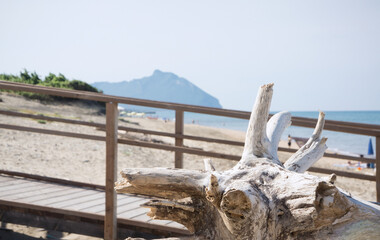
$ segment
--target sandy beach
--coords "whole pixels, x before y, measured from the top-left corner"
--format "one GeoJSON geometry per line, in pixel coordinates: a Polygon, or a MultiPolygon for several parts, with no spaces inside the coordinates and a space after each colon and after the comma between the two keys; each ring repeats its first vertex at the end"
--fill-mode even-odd
{"type": "MultiPolygon", "coordinates": [[[[105,143],[96,141],[10,130],[0,129],[0,169],[27,173],[104,185],[105,173],[105,143]]],[[[99,114],[99,108],[90,108],[84,104],[73,103],[69,105],[59,104],[42,104],[37,101],[27,100],[22,97],[11,95],[7,93],[0,93],[0,109],[33,114],[37,114],[104,123],[106,116],[99,114]]],[[[118,144],[118,171],[125,168],[148,167],[174,167],[174,152],[124,145],[118,144]]],[[[39,121],[30,119],[0,115],[0,123],[42,128],[104,136],[105,132],[92,127],[44,121],[39,121]]],[[[338,176],[336,185],[353,195],[369,201],[376,201],[375,182],[347,178],[338,176]]],[[[207,127],[187,123],[185,127],[185,134],[192,135],[240,141],[244,141],[245,133],[237,131],[207,127]]],[[[118,124],[122,126],[161,131],[174,132],[174,122],[142,118],[123,118],[118,124]]],[[[184,145],[209,151],[225,153],[235,155],[241,155],[242,147],[227,146],[220,144],[185,140],[184,145]]],[[[166,137],[154,136],[132,133],[120,132],[120,137],[124,137],[148,141],[156,141],[169,144],[174,144],[174,139],[166,137]]],[[[331,158],[323,158],[313,166],[344,171],[358,171],[336,166],[347,163],[348,161],[331,158]]],[[[184,154],[184,168],[191,169],[203,169],[203,156],[184,154]]],[[[236,161],[217,159],[212,159],[216,169],[222,171],[234,166],[236,161]]],[[[286,160],[291,154],[280,152],[279,156],[282,161],[286,160]]],[[[364,169],[361,173],[374,175],[374,170],[364,169]]],[[[280,146],[287,147],[286,142],[281,142],[280,146]]]]}

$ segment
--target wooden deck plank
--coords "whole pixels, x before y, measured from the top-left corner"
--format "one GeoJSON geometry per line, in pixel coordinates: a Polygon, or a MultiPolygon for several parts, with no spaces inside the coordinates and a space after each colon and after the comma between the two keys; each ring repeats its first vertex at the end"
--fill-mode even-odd
{"type": "Polygon", "coordinates": [[[117,198],[118,205],[121,205],[127,202],[131,201],[131,199],[135,199],[136,197],[134,195],[124,194],[119,194],[118,193],[117,198]]]}
{"type": "Polygon", "coordinates": [[[17,200],[21,201],[24,199],[45,194],[60,191],[55,187],[46,185],[44,186],[37,187],[33,189],[28,189],[28,191],[18,192],[16,192],[13,194],[5,196],[4,199],[13,200],[17,200]]]}
{"type": "Polygon", "coordinates": [[[105,195],[100,193],[96,193],[85,193],[75,197],[75,196],[71,199],[67,199],[63,201],[61,200],[57,203],[52,204],[50,205],[59,208],[70,208],[71,210],[71,207],[76,205],[77,204],[86,203],[92,200],[101,199],[103,198],[104,200],[105,195]]]}
{"type": "Polygon", "coordinates": [[[82,198],[85,197],[88,199],[90,199],[99,194],[96,192],[88,191],[84,189],[79,188],[74,191],[64,191],[52,197],[47,198],[41,201],[38,201],[38,204],[57,207],[58,208],[66,206],[76,202],[81,201],[82,198]]]}
{"type": "MultiPolygon", "coordinates": [[[[0,205],[6,206],[10,206],[23,209],[30,209],[58,214],[62,214],[66,216],[74,216],[78,217],[91,219],[96,220],[103,220],[104,216],[97,214],[86,213],[86,212],[71,211],[60,209],[52,208],[44,206],[33,205],[22,203],[4,200],[0,199],[0,205]]],[[[122,224],[133,226],[146,228],[156,230],[164,231],[181,234],[185,234],[185,235],[189,234],[188,231],[182,230],[184,229],[173,228],[166,226],[155,225],[123,218],[118,218],[118,222],[122,224]]]]}
{"type": "Polygon", "coordinates": [[[118,201],[122,199],[128,198],[130,196],[126,194],[117,194],[117,199],[118,201]]]}
{"type": "Polygon", "coordinates": [[[70,194],[81,191],[83,190],[75,188],[69,189],[71,188],[66,188],[64,189],[56,189],[56,191],[47,192],[47,193],[40,195],[31,196],[26,198],[24,198],[20,201],[24,202],[34,204],[44,205],[44,201],[50,199],[50,198],[59,197],[68,194],[70,194]]]}
{"type": "Polygon", "coordinates": [[[23,177],[11,176],[5,175],[0,173],[0,183],[3,182],[19,181],[27,181],[31,180],[34,181],[36,180],[30,179],[26,179],[23,177]]]}
{"type": "Polygon", "coordinates": [[[130,218],[134,220],[146,222],[149,222],[150,218],[151,217],[147,216],[147,212],[149,212],[149,209],[145,209],[145,211],[135,211],[130,214],[129,217],[130,218]]]}
{"type": "MultiPolygon", "coordinates": [[[[139,208],[141,208],[140,205],[141,204],[147,201],[145,200],[147,199],[138,199],[132,198],[134,199],[125,199],[125,202],[118,202],[117,210],[117,214],[119,218],[123,212],[130,211],[139,208]],[[132,205],[136,202],[140,203],[137,205],[132,205]]],[[[103,202],[85,209],[77,209],[82,211],[84,210],[87,212],[95,213],[100,214],[105,214],[105,210],[104,201],[103,202]]]]}
{"type": "Polygon", "coordinates": [[[10,182],[11,184],[6,185],[2,186],[0,186],[0,195],[4,195],[4,194],[14,190],[19,190],[19,188],[25,185],[26,186],[25,190],[28,190],[30,186],[31,187],[38,185],[44,185],[43,183],[29,182],[10,182]]]}
{"type": "Polygon", "coordinates": [[[66,207],[74,210],[83,211],[83,209],[85,209],[97,206],[105,206],[105,202],[104,195],[103,196],[99,198],[95,198],[88,201],[83,202],[71,205],[72,206],[66,207]]]}
{"type": "MultiPolygon", "coordinates": [[[[120,216],[124,215],[125,212],[138,208],[143,208],[140,206],[140,205],[148,201],[146,200],[148,199],[139,199],[119,207],[118,210],[118,212],[120,216]]],[[[143,209],[149,210],[145,208],[144,208],[143,209]]],[[[101,213],[100,211],[99,213],[101,213]]]]}
{"type": "MultiPolygon", "coordinates": [[[[3,182],[10,181],[10,179],[8,178],[0,178],[0,183],[3,182]]],[[[2,176],[1,174],[0,176],[2,176]]]]}
{"type": "MultiPolygon", "coordinates": [[[[103,203],[95,204],[92,206],[84,207],[78,210],[83,211],[94,213],[99,213],[104,211],[105,209],[104,210],[105,205],[103,204],[104,202],[103,203]]],[[[130,202],[137,201],[141,200],[142,199],[134,196],[129,196],[129,197],[121,199],[117,202],[118,204],[117,211],[119,212],[120,205],[121,206],[123,206],[130,203],[130,202]]]]}
{"type": "MultiPolygon", "coordinates": [[[[85,202],[73,205],[74,206],[70,206],[70,209],[77,210],[83,210],[90,209],[94,207],[98,207],[100,206],[104,207],[105,201],[104,196],[101,198],[92,199],[89,201],[85,202]]],[[[126,202],[131,201],[132,197],[124,194],[118,194],[117,197],[117,201],[118,207],[126,202]]]]}
{"type": "MultiPolygon", "coordinates": [[[[134,199],[133,201],[129,202],[123,203],[123,205],[119,205],[119,203],[118,202],[117,213],[118,217],[122,217],[122,215],[121,214],[126,211],[136,208],[133,204],[131,208],[131,203],[138,202],[141,204],[145,202],[147,200],[145,199],[134,199]]],[[[104,206],[100,205],[98,205],[91,208],[85,209],[86,212],[96,213],[99,214],[103,214],[105,213],[104,206]]]]}
{"type": "Polygon", "coordinates": [[[149,213],[149,209],[145,208],[143,208],[139,206],[139,207],[134,208],[127,211],[125,211],[119,216],[134,220],[137,220],[133,218],[143,215],[147,217],[145,217],[144,217],[144,221],[148,221],[150,217],[146,216],[146,214],[148,211],[149,213]]]}
{"type": "Polygon", "coordinates": [[[46,186],[46,185],[39,183],[35,183],[29,184],[19,183],[21,184],[17,184],[6,186],[0,187],[0,196],[5,196],[10,194],[14,192],[20,192],[21,189],[23,189],[26,191],[33,190],[31,189],[41,188],[42,186],[46,186]]]}
{"type": "Polygon", "coordinates": [[[1,178],[0,181],[1,179],[0,183],[0,187],[1,187],[5,186],[10,185],[18,184],[24,182],[26,181],[20,178],[1,178]]]}
{"type": "Polygon", "coordinates": [[[122,199],[119,201],[118,202],[118,208],[121,209],[122,209],[122,207],[128,204],[130,204],[136,201],[138,201],[143,200],[143,199],[147,201],[148,199],[136,196],[129,196],[126,198],[122,199]]]}
{"type": "Polygon", "coordinates": [[[0,177],[1,181],[0,182],[5,182],[20,181],[35,182],[39,182],[39,180],[32,179],[23,177],[24,176],[13,176],[5,175],[2,173],[0,173],[0,177]]]}
{"type": "Polygon", "coordinates": [[[11,191],[9,190],[20,188],[20,184],[24,189],[26,189],[30,187],[35,185],[39,185],[41,183],[35,182],[19,182],[21,183],[6,185],[8,186],[4,186],[0,188],[0,191],[4,192],[7,191],[11,191]]]}
{"type": "Polygon", "coordinates": [[[86,208],[78,210],[80,211],[83,211],[96,214],[105,213],[105,201],[104,204],[100,204],[86,208]]]}
{"type": "MultiPolygon", "coordinates": [[[[0,175],[0,184],[4,183],[2,187],[0,185],[0,204],[4,204],[8,206],[27,208],[40,211],[46,211],[61,214],[66,214],[79,217],[86,217],[98,220],[103,220],[105,211],[105,195],[104,191],[66,185],[55,183],[50,183],[42,181],[17,178],[0,175]]],[[[152,220],[145,214],[150,210],[139,206],[151,199],[148,197],[129,194],[117,194],[117,212],[119,222],[133,226],[187,234],[183,226],[169,221],[164,221],[152,220]]]]}
{"type": "Polygon", "coordinates": [[[52,186],[46,185],[41,183],[37,185],[31,186],[25,189],[20,188],[22,187],[11,189],[13,190],[3,191],[4,190],[0,189],[0,197],[3,198],[9,198],[12,196],[16,196],[21,194],[22,193],[26,193],[36,191],[36,189],[52,188],[52,186]]]}

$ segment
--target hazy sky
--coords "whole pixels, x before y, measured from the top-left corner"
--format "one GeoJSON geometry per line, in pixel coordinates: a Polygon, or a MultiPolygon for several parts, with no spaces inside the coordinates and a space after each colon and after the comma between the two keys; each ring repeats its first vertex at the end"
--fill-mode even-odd
{"type": "Polygon", "coordinates": [[[66,77],[83,80],[90,83],[97,81],[124,81],[151,75],[155,69],[172,72],[187,79],[217,98],[225,108],[247,110],[251,109],[259,86],[265,83],[275,82],[272,110],[380,110],[380,1],[331,1],[309,1],[305,0],[295,1],[167,1],[163,0],[142,1],[34,1],[0,0],[0,72],[16,74],[24,68],[35,71],[43,76],[50,72],[63,73],[66,77]]]}

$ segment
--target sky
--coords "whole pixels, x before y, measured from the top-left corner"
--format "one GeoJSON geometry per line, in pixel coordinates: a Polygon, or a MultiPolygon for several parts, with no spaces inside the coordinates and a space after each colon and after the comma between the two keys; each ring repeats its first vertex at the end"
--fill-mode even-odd
{"type": "Polygon", "coordinates": [[[190,81],[208,93],[219,99],[224,108],[251,111],[259,86],[266,83],[275,83],[271,110],[310,111],[380,110],[380,1],[321,0],[317,1],[204,1],[165,0],[113,1],[76,1],[0,0],[0,73],[17,74],[22,70],[35,71],[42,77],[50,73],[61,73],[70,79],[78,79],[90,83],[100,81],[119,82],[149,76],[157,69],[173,73],[190,81]]]}

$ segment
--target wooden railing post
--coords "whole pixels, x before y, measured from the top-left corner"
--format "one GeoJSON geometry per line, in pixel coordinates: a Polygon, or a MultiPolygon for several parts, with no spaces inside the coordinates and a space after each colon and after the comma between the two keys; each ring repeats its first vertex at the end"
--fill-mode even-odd
{"type": "MultiPolygon", "coordinates": [[[[184,123],[184,112],[180,110],[176,110],[175,119],[175,134],[179,134],[183,135],[184,123]]],[[[183,166],[183,153],[178,151],[175,151],[175,168],[182,168],[183,166]]],[[[175,140],[175,146],[183,147],[183,138],[180,138],[176,137],[175,140]]]]}
{"type": "Polygon", "coordinates": [[[377,202],[380,202],[380,136],[376,136],[376,188],[377,202]]]}
{"type": "Polygon", "coordinates": [[[114,184],[116,180],[117,164],[117,146],[118,114],[117,103],[108,102],[110,103],[106,103],[106,165],[105,196],[105,210],[104,233],[104,240],[113,240],[117,239],[117,204],[116,193],[114,189],[114,184]]]}

